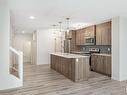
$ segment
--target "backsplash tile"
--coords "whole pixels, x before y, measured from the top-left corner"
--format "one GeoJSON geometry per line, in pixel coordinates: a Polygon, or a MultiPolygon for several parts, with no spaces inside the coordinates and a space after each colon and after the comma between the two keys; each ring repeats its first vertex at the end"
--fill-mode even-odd
{"type": "Polygon", "coordinates": [[[88,52],[89,50],[89,48],[99,48],[100,49],[100,53],[107,53],[111,54],[111,45],[96,45],[92,46],[81,46],[81,51],[88,52]]]}

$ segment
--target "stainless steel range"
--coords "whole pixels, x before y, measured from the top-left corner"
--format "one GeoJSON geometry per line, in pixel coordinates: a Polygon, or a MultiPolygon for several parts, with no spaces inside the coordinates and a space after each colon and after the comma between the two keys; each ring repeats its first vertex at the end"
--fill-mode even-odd
{"type": "Polygon", "coordinates": [[[91,55],[94,53],[100,53],[100,49],[98,48],[89,48],[90,56],[90,61],[89,59],[90,63],[89,61],[90,65],[90,69],[92,72],[91,63],[91,55]]]}
{"type": "Polygon", "coordinates": [[[91,55],[94,53],[100,53],[100,49],[98,48],[89,48],[89,51],[79,52],[74,51],[70,53],[78,54],[86,56],[90,56],[89,62],[90,64],[90,70],[92,70],[91,65],[91,55]]]}

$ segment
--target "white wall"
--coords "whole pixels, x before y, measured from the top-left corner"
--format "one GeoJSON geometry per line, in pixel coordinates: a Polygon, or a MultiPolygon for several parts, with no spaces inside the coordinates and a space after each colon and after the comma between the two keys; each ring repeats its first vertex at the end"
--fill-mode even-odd
{"type": "Polygon", "coordinates": [[[22,85],[22,81],[21,81],[17,78],[10,74],[9,73],[9,42],[10,38],[9,40],[10,36],[10,13],[8,8],[6,5],[2,7],[0,7],[0,90],[4,90],[14,88],[21,87],[22,85]]]}
{"type": "MultiPolygon", "coordinates": [[[[56,38],[56,52],[59,52],[61,51],[61,40],[60,35],[61,35],[59,31],[58,30],[56,31],[55,29],[55,36],[54,34],[54,30],[50,29],[48,30],[37,30],[37,64],[50,64],[50,53],[51,53],[55,52],[55,42],[54,38],[56,38]]],[[[63,35],[64,37],[64,33],[62,33],[63,35]]],[[[63,39],[64,41],[64,38],[63,39]]]]}
{"type": "Polygon", "coordinates": [[[8,70],[9,66],[9,37],[10,23],[10,19],[9,12],[8,8],[2,7],[0,7],[0,75],[8,74],[9,72],[9,68],[8,70]]]}
{"type": "Polygon", "coordinates": [[[120,76],[120,72],[119,74],[120,70],[120,69],[119,66],[120,68],[119,59],[120,61],[119,56],[120,56],[119,49],[119,24],[120,20],[119,22],[119,17],[114,17],[112,20],[112,79],[117,80],[119,80],[120,76]]]}
{"type": "Polygon", "coordinates": [[[50,62],[50,55],[49,54],[53,52],[54,52],[54,39],[53,34],[51,30],[37,30],[37,64],[49,64],[50,62]]]}
{"type": "Polygon", "coordinates": [[[122,81],[123,80],[127,80],[127,17],[120,17],[120,32],[119,37],[120,35],[120,42],[119,40],[120,44],[120,80],[122,81]]]}
{"type": "Polygon", "coordinates": [[[127,80],[127,18],[125,17],[114,17],[112,20],[112,79],[119,80],[119,81],[126,80],[127,80]]]}

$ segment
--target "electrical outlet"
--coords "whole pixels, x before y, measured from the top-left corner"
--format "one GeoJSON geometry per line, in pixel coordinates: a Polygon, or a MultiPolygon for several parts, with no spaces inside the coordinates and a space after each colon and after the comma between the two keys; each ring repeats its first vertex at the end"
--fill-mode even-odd
{"type": "Polygon", "coordinates": [[[108,52],[109,51],[112,49],[108,48],[108,52]]]}
{"type": "Polygon", "coordinates": [[[87,49],[84,47],[81,49],[84,51],[87,49]]]}

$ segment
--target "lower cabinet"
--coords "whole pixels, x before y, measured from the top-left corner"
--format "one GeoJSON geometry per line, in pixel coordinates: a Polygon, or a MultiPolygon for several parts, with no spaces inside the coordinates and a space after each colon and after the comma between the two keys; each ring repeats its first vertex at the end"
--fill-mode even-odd
{"type": "Polygon", "coordinates": [[[75,58],[67,58],[59,56],[53,55],[51,55],[51,68],[65,76],[73,81],[79,81],[88,80],[89,76],[89,57],[83,58],[77,58],[79,59],[75,58]]]}
{"type": "Polygon", "coordinates": [[[92,55],[91,58],[91,67],[93,71],[103,74],[110,76],[111,76],[111,56],[101,55],[92,55]]]}

